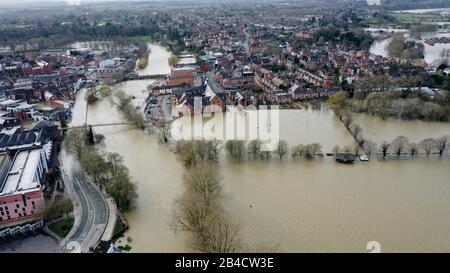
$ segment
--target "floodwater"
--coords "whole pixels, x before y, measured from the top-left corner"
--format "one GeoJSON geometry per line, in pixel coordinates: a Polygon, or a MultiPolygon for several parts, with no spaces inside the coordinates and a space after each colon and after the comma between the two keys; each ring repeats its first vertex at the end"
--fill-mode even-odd
{"type": "MultiPolygon", "coordinates": [[[[442,59],[441,52],[445,49],[450,50],[450,44],[435,44],[434,46],[424,43],[423,39],[430,37],[450,37],[450,33],[439,33],[437,34],[423,35],[422,40],[412,39],[415,41],[424,44],[424,61],[429,64],[433,64],[433,63],[442,59]]],[[[389,55],[388,51],[388,47],[392,40],[392,38],[385,38],[387,39],[378,40],[374,41],[369,50],[371,54],[379,55],[384,57],[388,57],[389,55]]],[[[408,37],[408,33],[406,37],[408,37]]]]}
{"type": "Polygon", "coordinates": [[[446,135],[450,135],[450,123],[430,122],[415,120],[410,121],[397,119],[393,119],[383,120],[382,118],[363,114],[354,114],[353,117],[355,123],[361,126],[364,137],[375,142],[380,143],[384,141],[390,142],[399,136],[406,136],[411,142],[415,142],[417,143],[426,138],[438,138],[446,135]]]}
{"type": "Polygon", "coordinates": [[[378,55],[385,57],[388,57],[388,47],[392,40],[392,38],[388,38],[380,40],[375,40],[371,46],[369,51],[373,54],[378,55]]]}
{"type": "Polygon", "coordinates": [[[433,13],[440,12],[438,13],[445,12],[450,12],[450,8],[439,8],[435,9],[418,9],[402,10],[394,11],[394,13],[405,13],[420,14],[429,13],[433,13]]]}
{"type": "MultiPolygon", "coordinates": [[[[424,252],[450,251],[450,160],[426,159],[382,162],[374,160],[350,166],[337,164],[329,158],[306,161],[279,160],[275,157],[269,162],[235,162],[222,156],[219,167],[225,192],[224,207],[232,219],[240,224],[245,250],[272,249],[288,252],[367,252],[366,246],[369,241],[378,241],[385,252],[409,251],[424,252]]],[[[122,155],[133,179],[137,182],[139,196],[136,209],[126,215],[131,228],[125,235],[131,237],[132,252],[184,252],[191,251],[186,244],[186,236],[180,232],[176,234],[169,228],[170,216],[176,199],[184,190],[182,179],[184,168],[175,155],[151,136],[130,126],[98,127],[95,132],[105,135],[105,143],[100,146],[103,151],[116,152],[122,155]]],[[[291,144],[318,142],[322,144],[324,152],[328,152],[336,145],[352,144],[353,140],[331,111],[324,108],[317,110],[286,110],[280,112],[280,138],[286,140],[291,144]]],[[[390,140],[401,134],[406,135],[413,140],[450,133],[448,124],[381,120],[368,116],[356,118],[368,137],[374,140],[390,140]]],[[[124,119],[106,99],[88,107],[88,123],[118,122],[124,119]]],[[[149,65],[146,69],[150,74],[170,71],[167,62],[170,53],[157,46],[152,46],[149,65]]],[[[140,105],[147,94],[146,87],[152,80],[123,82],[115,88],[136,96],[136,105],[140,105]]],[[[81,92],[75,105],[72,124],[83,124],[86,106],[81,92]]],[[[176,121],[181,123],[190,121],[185,118],[176,121]]]]}

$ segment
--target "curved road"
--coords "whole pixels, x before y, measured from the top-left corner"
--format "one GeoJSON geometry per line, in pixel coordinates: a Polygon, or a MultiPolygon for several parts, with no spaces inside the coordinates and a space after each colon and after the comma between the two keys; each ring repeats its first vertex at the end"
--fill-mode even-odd
{"type": "Polygon", "coordinates": [[[75,171],[71,182],[73,183],[73,188],[78,198],[76,205],[81,214],[81,218],[78,223],[80,223],[73,228],[75,229],[65,245],[64,252],[89,252],[91,247],[95,247],[104,233],[108,222],[109,212],[108,206],[106,201],[102,195],[84,175],[79,172],[75,171]]]}

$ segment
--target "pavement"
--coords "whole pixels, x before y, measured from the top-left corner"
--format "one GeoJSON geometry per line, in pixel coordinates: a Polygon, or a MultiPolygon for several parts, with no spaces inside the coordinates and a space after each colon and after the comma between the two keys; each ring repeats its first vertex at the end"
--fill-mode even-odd
{"type": "Polygon", "coordinates": [[[65,182],[69,189],[68,191],[75,203],[74,206],[74,210],[75,220],[74,227],[67,237],[63,242],[64,247],[62,252],[89,252],[91,248],[95,248],[102,237],[107,228],[110,217],[109,205],[104,196],[96,186],[88,180],[88,178],[78,171],[74,171],[71,179],[65,173],[64,177],[65,182]]]}
{"type": "Polygon", "coordinates": [[[150,112],[149,116],[151,120],[159,120],[163,119],[166,121],[170,121],[172,117],[171,118],[172,107],[170,101],[171,97],[172,96],[168,95],[157,96],[157,102],[155,106],[150,108],[150,112]]]}

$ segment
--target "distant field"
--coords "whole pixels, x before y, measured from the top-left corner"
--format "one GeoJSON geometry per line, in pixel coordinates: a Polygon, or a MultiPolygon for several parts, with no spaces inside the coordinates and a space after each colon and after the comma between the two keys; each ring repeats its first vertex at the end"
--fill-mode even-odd
{"type": "Polygon", "coordinates": [[[395,13],[390,15],[394,16],[399,22],[404,23],[412,23],[410,24],[425,23],[440,22],[444,20],[438,15],[432,14],[428,14],[408,13],[395,13]]]}
{"type": "Polygon", "coordinates": [[[31,28],[32,26],[33,25],[23,24],[0,24],[0,30],[5,29],[18,29],[31,28]]]}
{"type": "Polygon", "coordinates": [[[149,35],[143,35],[141,36],[136,36],[132,37],[133,39],[143,42],[148,43],[153,41],[153,38],[149,35]]]}

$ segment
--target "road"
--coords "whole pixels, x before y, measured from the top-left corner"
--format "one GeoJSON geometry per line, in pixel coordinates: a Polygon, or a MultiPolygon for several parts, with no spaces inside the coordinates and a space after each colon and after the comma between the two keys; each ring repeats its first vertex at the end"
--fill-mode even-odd
{"type": "Polygon", "coordinates": [[[245,28],[244,31],[245,38],[243,43],[247,54],[251,53],[250,52],[249,41],[250,35],[247,30],[247,28],[245,28]]]}
{"type": "Polygon", "coordinates": [[[96,246],[105,230],[108,222],[109,212],[108,206],[106,201],[102,195],[94,186],[91,182],[88,181],[84,175],[74,170],[72,181],[74,191],[78,197],[76,202],[77,210],[81,213],[81,218],[75,228],[67,242],[64,251],[67,252],[89,252],[90,248],[96,246]]]}

